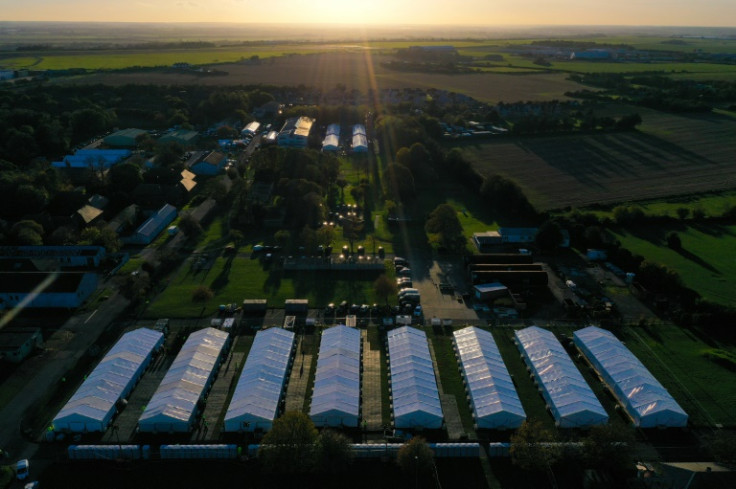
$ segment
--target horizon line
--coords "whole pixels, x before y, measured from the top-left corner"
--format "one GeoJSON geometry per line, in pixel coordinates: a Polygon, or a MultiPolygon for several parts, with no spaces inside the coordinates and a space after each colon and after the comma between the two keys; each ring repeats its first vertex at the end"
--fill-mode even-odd
{"type": "Polygon", "coordinates": [[[128,25],[132,24],[151,25],[202,25],[215,24],[220,25],[243,26],[261,25],[265,26],[340,27],[369,27],[376,28],[385,27],[389,28],[412,27],[476,28],[545,28],[554,27],[561,28],[565,27],[570,28],[684,28],[691,29],[695,28],[714,29],[736,29],[736,25],[688,25],[666,24],[529,24],[453,24],[431,23],[390,23],[382,22],[370,23],[348,22],[267,22],[197,21],[119,21],[97,20],[0,20],[0,24],[24,23],[49,24],[109,24],[128,25]]]}

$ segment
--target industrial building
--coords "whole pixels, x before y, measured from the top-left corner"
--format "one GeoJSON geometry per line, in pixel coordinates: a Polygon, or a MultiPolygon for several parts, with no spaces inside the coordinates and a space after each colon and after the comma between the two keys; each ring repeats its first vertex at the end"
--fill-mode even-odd
{"type": "Polygon", "coordinates": [[[313,124],[315,120],[305,116],[287,119],[279,132],[277,139],[278,146],[283,147],[305,148],[308,142],[308,138],[313,124]]]}
{"type": "Polygon", "coordinates": [[[105,137],[103,141],[105,145],[114,148],[136,148],[138,139],[142,136],[148,134],[145,130],[130,128],[115,132],[105,137]]]}
{"type": "Polygon", "coordinates": [[[132,236],[123,239],[124,243],[145,245],[149,244],[177,217],[177,209],[170,204],[166,204],[140,226],[132,236]]]}
{"type": "Polygon", "coordinates": [[[82,305],[87,298],[97,289],[98,277],[96,273],[68,272],[51,272],[0,272],[0,309],[10,309],[18,307],[29,308],[54,308],[73,309],[82,305]]]}
{"type": "Polygon", "coordinates": [[[322,144],[322,151],[335,151],[339,148],[340,126],[339,124],[330,124],[327,128],[325,137],[322,144]]]}
{"type": "Polygon", "coordinates": [[[368,147],[367,136],[366,131],[364,125],[357,124],[353,126],[352,143],[352,151],[355,153],[362,153],[367,152],[368,147]]]}

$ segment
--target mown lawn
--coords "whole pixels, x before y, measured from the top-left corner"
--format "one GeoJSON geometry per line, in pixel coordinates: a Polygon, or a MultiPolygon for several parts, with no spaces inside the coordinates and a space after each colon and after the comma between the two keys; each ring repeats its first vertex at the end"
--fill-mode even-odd
{"type": "Polygon", "coordinates": [[[671,225],[667,227],[655,224],[613,232],[613,236],[620,241],[622,246],[650,261],[662,264],[676,271],[680,276],[685,286],[698,292],[707,300],[726,305],[736,304],[736,290],[733,286],[736,281],[736,262],[733,258],[733,251],[736,247],[736,226],[726,226],[711,224],[680,226],[671,225]],[[671,232],[677,232],[682,242],[682,247],[679,251],[668,248],[666,244],[666,236],[671,232]]]}
{"type": "Polygon", "coordinates": [[[702,334],[670,324],[657,324],[644,327],[627,327],[618,336],[652,373],[668,390],[688,414],[693,425],[711,427],[717,423],[730,428],[736,427],[736,385],[733,371],[717,364],[704,356],[704,352],[718,348],[736,355],[736,347],[719,343],[702,334]]]}
{"type": "Polygon", "coordinates": [[[267,267],[258,260],[242,254],[235,257],[216,257],[210,270],[195,270],[196,259],[188,259],[170,280],[166,287],[151,303],[144,315],[148,317],[195,317],[213,314],[220,304],[231,303],[239,304],[245,298],[266,298],[272,307],[282,307],[286,299],[297,298],[309,299],[311,307],[322,307],[331,302],[365,303],[369,304],[381,302],[375,295],[372,284],[380,273],[376,272],[335,272],[313,271],[286,272],[275,266],[267,267]],[[208,286],[214,293],[214,297],[205,303],[192,302],[192,293],[198,286],[208,286]]]}

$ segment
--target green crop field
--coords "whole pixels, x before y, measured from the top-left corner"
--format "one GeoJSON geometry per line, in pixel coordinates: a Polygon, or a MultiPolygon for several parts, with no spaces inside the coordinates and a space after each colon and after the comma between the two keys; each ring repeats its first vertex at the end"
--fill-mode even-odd
{"type": "Polygon", "coordinates": [[[649,224],[645,226],[614,232],[613,236],[620,241],[622,246],[650,261],[665,265],[678,272],[685,286],[697,291],[707,300],[726,305],[736,304],[736,290],[733,286],[736,281],[736,262],[732,253],[736,246],[736,226],[724,226],[708,224],[688,226],[666,227],[649,224]],[[675,251],[666,246],[666,235],[672,231],[677,232],[682,242],[682,249],[675,251]]]}
{"type": "Polygon", "coordinates": [[[179,62],[200,65],[237,62],[248,59],[252,56],[258,56],[262,59],[273,57],[286,56],[291,53],[304,54],[323,51],[325,49],[318,46],[289,45],[285,44],[271,49],[262,46],[254,47],[189,49],[133,50],[84,51],[59,54],[53,53],[38,53],[34,56],[14,57],[10,56],[4,57],[0,53],[0,66],[7,66],[15,69],[52,70],[63,70],[73,68],[93,70],[114,70],[135,67],[157,67],[170,66],[179,62]]]}

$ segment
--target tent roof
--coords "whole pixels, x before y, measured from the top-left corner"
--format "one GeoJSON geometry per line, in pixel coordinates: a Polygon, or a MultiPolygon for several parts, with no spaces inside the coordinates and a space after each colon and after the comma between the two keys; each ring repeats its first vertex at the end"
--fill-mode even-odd
{"type": "Polygon", "coordinates": [[[526,416],[515,388],[491,333],[475,327],[468,327],[454,332],[453,338],[471,398],[472,406],[476,416],[476,420],[480,423],[483,418],[504,414],[502,421],[505,427],[509,425],[509,418],[517,418],[519,427],[526,416]]]}
{"type": "Polygon", "coordinates": [[[281,396],[294,345],[294,333],[280,328],[271,328],[257,332],[250,352],[239,378],[225,417],[225,421],[229,422],[236,419],[247,420],[261,419],[271,421],[276,417],[281,396]]]}
{"type": "Polygon", "coordinates": [[[403,417],[399,424],[404,427],[411,426],[435,427],[442,422],[443,416],[432,361],[427,342],[426,334],[422,331],[407,326],[388,331],[387,337],[389,350],[391,383],[393,398],[394,418],[403,417]]]}
{"type": "Polygon", "coordinates": [[[163,344],[163,334],[152,330],[141,328],[124,334],[112,347],[54,419],[54,424],[60,424],[72,419],[77,420],[83,419],[93,421],[104,422],[111,418],[115,411],[115,404],[134,384],[153,351],[163,344]]]}
{"type": "Polygon", "coordinates": [[[228,339],[228,333],[212,328],[206,328],[190,334],[138,421],[142,424],[153,424],[163,422],[179,422],[189,423],[194,415],[197,403],[203,394],[212,377],[228,339]]]}
{"type": "Polygon", "coordinates": [[[359,330],[342,325],[327,329],[323,332],[320,347],[310,412],[310,416],[323,415],[327,412],[340,412],[353,417],[358,417],[360,406],[360,366],[361,334],[359,330]]]}
{"type": "Polygon", "coordinates": [[[515,333],[519,349],[536,377],[557,421],[563,426],[576,426],[605,423],[608,419],[608,415],[583,377],[553,333],[532,325],[515,333]]]}
{"type": "Polygon", "coordinates": [[[573,341],[593,365],[606,382],[613,390],[628,412],[639,426],[666,426],[679,427],[687,425],[688,416],[674,399],[630,350],[609,331],[597,327],[591,326],[574,332],[573,341]]]}

